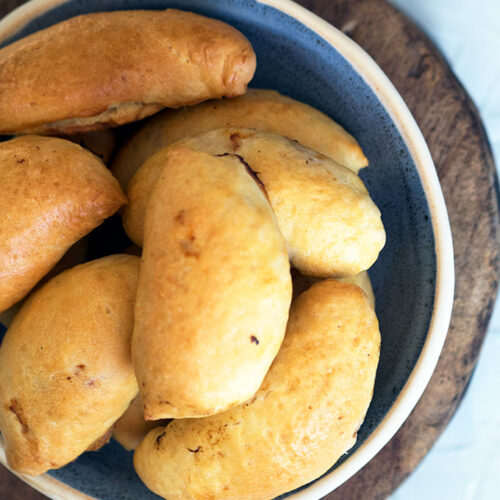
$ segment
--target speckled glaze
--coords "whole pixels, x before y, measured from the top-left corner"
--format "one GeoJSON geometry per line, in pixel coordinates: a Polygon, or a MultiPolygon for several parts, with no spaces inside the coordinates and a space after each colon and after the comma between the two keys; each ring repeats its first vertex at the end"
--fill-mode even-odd
{"type": "MultiPolygon", "coordinates": [[[[430,156],[421,136],[407,109],[383,74],[357,46],[321,20],[287,0],[265,0],[266,5],[253,0],[106,0],[69,0],[36,17],[28,12],[0,25],[0,40],[14,26],[25,26],[2,45],[80,13],[107,10],[143,8],[154,9],[173,7],[193,11],[228,22],[246,35],[255,48],[259,66],[251,86],[274,89],[318,108],[340,123],[357,138],[371,164],[360,173],[373,199],[380,209],[387,234],[387,244],[370,272],[375,292],[382,339],[381,355],[373,400],[355,446],[320,480],[293,493],[294,498],[319,498],[339,485],[366,463],[393,435],[415,405],[430,377],[443,343],[450,316],[453,291],[453,259],[449,227],[444,204],[430,156]],[[337,51],[332,44],[336,39],[344,50],[337,51]]],[[[88,453],[62,469],[49,472],[50,476],[89,496],[105,500],[158,499],[144,487],[133,470],[132,456],[113,441],[98,453],[88,453]]],[[[82,499],[78,493],[62,489],[58,498],[82,499]]],[[[40,6],[61,3],[56,0],[34,0],[33,4],[40,6]]]]}

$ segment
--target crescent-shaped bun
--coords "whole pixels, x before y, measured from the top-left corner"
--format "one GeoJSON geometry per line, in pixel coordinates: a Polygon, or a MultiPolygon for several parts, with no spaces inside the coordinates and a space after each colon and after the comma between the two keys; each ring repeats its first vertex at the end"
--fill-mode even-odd
{"type": "Polygon", "coordinates": [[[0,348],[0,427],[5,443],[7,460],[14,471],[34,475],[66,465],[88,449],[94,449],[102,443],[102,438],[109,439],[108,430],[125,411],[138,390],[131,359],[130,346],[133,325],[134,305],[140,262],[138,256],[114,255],[77,266],[58,275],[30,296],[14,319],[6,333],[0,348]]]}
{"type": "Polygon", "coordinates": [[[363,292],[356,286],[328,280],[314,285],[292,304],[285,340],[259,391],[246,403],[221,414],[206,418],[173,420],[166,428],[159,427],[150,432],[136,450],[134,457],[135,468],[140,477],[151,490],[168,500],[209,499],[268,500],[312,481],[327,471],[356,442],[356,435],[371,401],[379,355],[380,339],[377,319],[363,292]]]}
{"type": "Polygon", "coordinates": [[[118,183],[99,158],[70,141],[54,138],[35,136],[24,136],[0,143],[0,312],[22,299],[57,262],[70,247],[120,208],[126,201],[118,183]]]}
{"type": "MultiPolygon", "coordinates": [[[[325,156],[278,134],[247,129],[229,128],[216,130],[183,140],[169,147],[183,146],[213,154],[229,153],[238,155],[255,171],[265,187],[271,205],[286,243],[291,263],[304,274],[319,277],[343,277],[357,274],[371,267],[385,243],[385,233],[379,209],[371,199],[362,181],[355,173],[325,156]]],[[[126,232],[136,244],[141,245],[144,231],[144,219],[149,196],[161,171],[162,157],[168,154],[169,146],[159,151],[147,160],[130,181],[127,191],[129,202],[123,212],[123,222],[126,232]]]]}
{"type": "Polygon", "coordinates": [[[146,216],[146,228],[137,298],[132,350],[133,360],[144,406],[146,419],[200,417],[223,411],[248,399],[256,392],[279,349],[285,332],[291,298],[291,280],[289,263],[284,241],[266,197],[240,160],[232,155],[216,157],[206,153],[180,147],[171,149],[164,159],[162,174],[152,194],[146,216]]]}
{"type": "Polygon", "coordinates": [[[165,107],[175,107],[194,104],[207,99],[239,95],[245,92],[247,84],[254,74],[256,63],[255,55],[249,42],[240,32],[225,23],[189,12],[170,9],[163,11],[133,10],[84,14],[59,23],[20,40],[0,50],[0,134],[23,133],[68,134],[110,127],[141,119],[165,107]]]}

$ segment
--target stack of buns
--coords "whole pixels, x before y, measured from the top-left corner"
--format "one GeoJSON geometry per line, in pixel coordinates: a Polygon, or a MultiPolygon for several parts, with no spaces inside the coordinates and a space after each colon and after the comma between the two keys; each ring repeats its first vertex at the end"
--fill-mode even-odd
{"type": "Polygon", "coordinates": [[[18,473],[37,475],[69,463],[86,451],[99,450],[112,436],[133,454],[138,475],[153,492],[167,499],[241,498],[270,499],[323,475],[354,443],[372,397],[380,347],[380,336],[368,270],[386,243],[380,212],[357,174],[368,162],[356,140],[321,111],[270,90],[246,89],[256,69],[256,56],[248,40],[230,25],[192,13],[169,9],[165,11],[124,11],[78,15],[0,49],[0,133],[19,136],[0,143],[0,321],[9,326],[0,347],[0,426],[9,466],[18,473]],[[120,208],[124,230],[135,245],[116,254],[85,262],[86,236],[120,208]],[[123,143],[115,150],[116,135],[108,129],[144,118],[164,108],[123,143]]]}

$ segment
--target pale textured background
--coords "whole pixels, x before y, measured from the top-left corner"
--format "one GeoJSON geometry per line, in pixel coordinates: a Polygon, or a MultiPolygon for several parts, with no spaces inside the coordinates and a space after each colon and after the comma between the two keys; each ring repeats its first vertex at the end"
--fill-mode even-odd
{"type": "MultiPolygon", "coordinates": [[[[500,307],[498,301],[477,367],[465,397],[452,421],[429,454],[404,484],[391,496],[389,500],[500,500],[500,307]]],[[[498,170],[500,166],[500,0],[389,0],[411,18],[427,33],[442,52],[478,107],[485,125],[493,150],[498,170]]]]}

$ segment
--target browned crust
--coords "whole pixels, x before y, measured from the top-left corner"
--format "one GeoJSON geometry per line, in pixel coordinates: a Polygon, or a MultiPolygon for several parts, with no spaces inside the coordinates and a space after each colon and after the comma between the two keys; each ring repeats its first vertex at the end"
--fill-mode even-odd
{"type": "Polygon", "coordinates": [[[192,13],[169,9],[164,11],[122,11],[87,14],[69,19],[20,40],[0,50],[0,133],[74,133],[118,125],[150,115],[163,107],[176,107],[198,103],[206,99],[241,95],[255,72],[255,55],[249,42],[242,34],[227,24],[192,13]]]}
{"type": "Polygon", "coordinates": [[[72,142],[56,138],[33,136],[24,136],[0,143],[0,212],[2,216],[0,222],[0,313],[22,299],[59,260],[70,247],[120,208],[127,201],[117,182],[102,162],[95,156],[72,142]]]}

